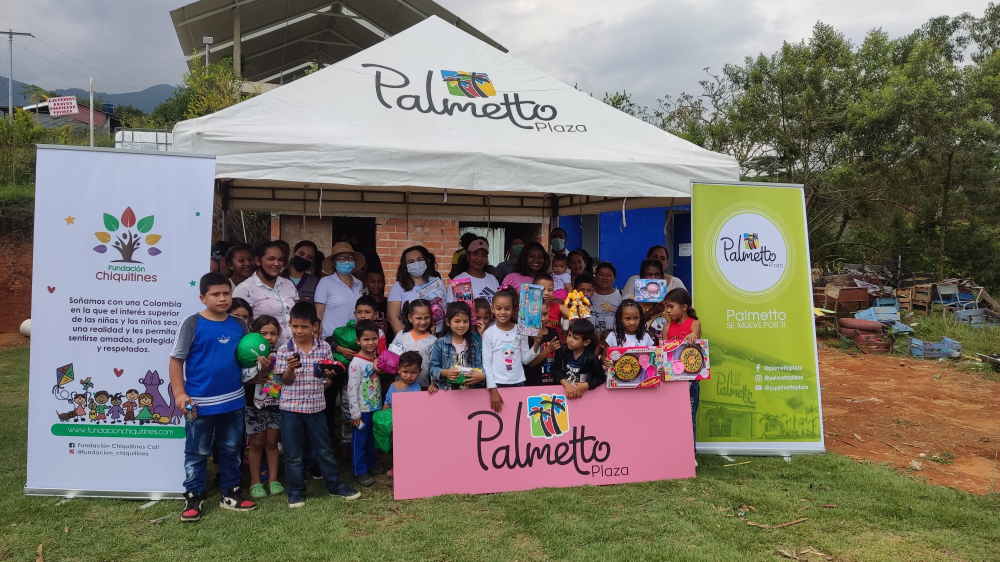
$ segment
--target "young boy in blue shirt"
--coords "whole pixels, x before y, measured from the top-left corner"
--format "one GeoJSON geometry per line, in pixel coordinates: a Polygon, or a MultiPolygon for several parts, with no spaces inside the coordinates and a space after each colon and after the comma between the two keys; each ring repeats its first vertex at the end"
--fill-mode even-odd
{"type": "Polygon", "coordinates": [[[200,300],[206,306],[204,310],[185,319],[178,331],[169,366],[170,381],[176,405],[184,410],[191,405],[190,418],[186,424],[184,496],[186,503],[180,519],[186,523],[200,520],[205,492],[207,461],[212,452],[213,437],[218,447],[222,495],[219,507],[236,511],[251,511],[257,507],[254,502],[244,499],[240,491],[240,451],[243,445],[245,397],[241,379],[242,371],[236,359],[236,346],[249,329],[243,321],[227,313],[232,301],[230,284],[226,277],[216,271],[203,276],[200,281],[200,300]]]}

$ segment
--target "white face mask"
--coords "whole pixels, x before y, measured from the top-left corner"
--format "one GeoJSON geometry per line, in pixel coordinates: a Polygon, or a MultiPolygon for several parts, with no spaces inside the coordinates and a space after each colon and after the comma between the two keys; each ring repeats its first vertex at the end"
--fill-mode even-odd
{"type": "Polygon", "coordinates": [[[423,277],[427,270],[427,264],[423,261],[418,261],[407,264],[407,270],[410,275],[416,277],[423,277]]]}

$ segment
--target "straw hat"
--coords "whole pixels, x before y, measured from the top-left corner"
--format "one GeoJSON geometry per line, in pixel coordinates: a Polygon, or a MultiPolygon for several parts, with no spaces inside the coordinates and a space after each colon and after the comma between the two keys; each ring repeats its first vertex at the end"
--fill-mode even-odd
{"type": "Polygon", "coordinates": [[[339,242],[333,246],[329,255],[323,260],[322,268],[324,272],[331,275],[337,272],[334,262],[334,257],[339,254],[346,253],[350,253],[354,254],[355,260],[355,271],[366,265],[366,261],[364,256],[361,252],[355,251],[349,243],[345,242],[339,242]]]}

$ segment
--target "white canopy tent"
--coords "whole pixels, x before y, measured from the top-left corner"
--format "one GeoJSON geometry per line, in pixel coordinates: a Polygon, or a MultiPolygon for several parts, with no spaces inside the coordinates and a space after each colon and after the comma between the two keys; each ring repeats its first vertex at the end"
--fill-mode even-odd
{"type": "Polygon", "coordinates": [[[306,215],[451,216],[469,220],[536,220],[561,214],[578,214],[688,202],[691,179],[739,180],[739,170],[734,158],[702,149],[632,117],[550,77],[434,16],[407,30],[320,71],[212,115],[178,123],[174,129],[174,150],[216,155],[220,202],[225,210],[253,209],[306,215]]]}

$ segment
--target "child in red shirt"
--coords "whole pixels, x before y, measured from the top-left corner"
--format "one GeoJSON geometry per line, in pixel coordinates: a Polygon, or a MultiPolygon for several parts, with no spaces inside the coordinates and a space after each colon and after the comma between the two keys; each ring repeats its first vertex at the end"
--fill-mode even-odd
{"type": "MultiPolygon", "coordinates": [[[[669,322],[664,328],[661,339],[665,342],[670,341],[681,341],[689,343],[701,338],[701,323],[697,318],[691,296],[684,288],[677,288],[668,292],[663,301],[669,322]]],[[[698,381],[691,381],[689,391],[692,415],[692,425],[696,440],[696,416],[699,403],[700,389],[698,381]]]]}

